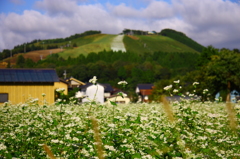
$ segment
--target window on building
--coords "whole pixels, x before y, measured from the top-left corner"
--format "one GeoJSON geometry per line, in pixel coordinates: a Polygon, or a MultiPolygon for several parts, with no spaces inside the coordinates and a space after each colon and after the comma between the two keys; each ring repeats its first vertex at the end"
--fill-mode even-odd
{"type": "Polygon", "coordinates": [[[0,103],[8,102],[8,93],[0,93],[0,103]]]}

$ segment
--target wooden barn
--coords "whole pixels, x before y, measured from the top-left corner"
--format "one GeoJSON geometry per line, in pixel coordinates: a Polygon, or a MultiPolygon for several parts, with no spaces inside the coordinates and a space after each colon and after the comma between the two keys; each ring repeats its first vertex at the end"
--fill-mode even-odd
{"type": "Polygon", "coordinates": [[[9,101],[13,104],[25,103],[30,100],[28,99],[33,99],[37,100],[39,105],[43,104],[43,100],[45,99],[48,104],[53,104],[55,101],[55,90],[58,88],[63,88],[65,89],[64,94],[67,94],[68,87],[67,83],[60,81],[58,76],[55,70],[53,69],[0,69],[0,103],[8,102],[9,101]]]}

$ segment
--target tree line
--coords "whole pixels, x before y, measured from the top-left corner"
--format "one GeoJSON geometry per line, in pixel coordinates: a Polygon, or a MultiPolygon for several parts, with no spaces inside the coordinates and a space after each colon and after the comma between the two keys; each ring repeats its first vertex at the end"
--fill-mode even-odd
{"type": "Polygon", "coordinates": [[[30,59],[26,59],[22,56],[18,56],[16,67],[20,67],[25,68],[25,67],[42,68],[55,68],[59,76],[63,78],[64,69],[65,71],[66,69],[68,77],[72,76],[86,83],[93,76],[97,76],[100,82],[105,83],[109,83],[115,85],[118,81],[123,80],[127,80],[129,84],[129,88],[133,89],[139,83],[153,83],[158,80],[166,79],[170,79],[176,76],[183,75],[190,71],[194,70],[196,61],[199,55],[195,53],[186,52],[184,53],[175,52],[169,53],[163,52],[159,52],[139,54],[132,52],[127,52],[123,53],[120,51],[118,52],[108,51],[104,51],[97,53],[90,53],[86,56],[80,55],[76,58],[71,58],[65,59],[56,54],[49,55],[45,60],[42,60],[35,63],[30,59]]]}
{"type": "Polygon", "coordinates": [[[217,93],[219,93],[223,101],[226,101],[228,95],[231,91],[236,90],[240,93],[240,69],[239,71],[240,65],[240,51],[237,49],[230,50],[225,48],[220,49],[214,48],[213,46],[209,46],[202,50],[200,55],[197,59],[194,70],[189,72],[182,76],[175,77],[171,79],[167,80],[160,80],[155,83],[155,88],[151,99],[155,99],[163,94],[169,95],[169,90],[162,89],[166,86],[171,85],[174,87],[170,90],[173,91],[175,85],[173,81],[179,80],[182,81],[176,85],[183,87],[179,91],[182,91],[177,93],[178,95],[185,92],[191,92],[196,95],[200,96],[202,101],[209,100],[214,101],[217,93]],[[197,85],[193,85],[195,82],[200,83],[197,85]]]}
{"type": "MultiPolygon", "coordinates": [[[[61,47],[62,43],[69,43],[69,41],[70,41],[77,38],[86,36],[91,35],[97,34],[101,34],[101,31],[90,30],[80,34],[75,34],[65,38],[60,38],[44,40],[38,39],[32,40],[34,41],[29,42],[14,46],[14,48],[10,50],[11,49],[5,49],[1,52],[0,53],[0,60],[7,58],[19,53],[26,53],[31,51],[47,49],[53,49],[61,47]]],[[[71,46],[76,47],[76,45],[74,42],[71,46]]]]}
{"type": "Polygon", "coordinates": [[[86,56],[81,54],[76,58],[71,58],[65,59],[56,54],[49,55],[45,60],[42,60],[35,63],[30,59],[26,59],[22,56],[18,57],[16,67],[27,68],[55,68],[60,78],[64,78],[63,74],[66,69],[68,77],[73,77],[84,82],[86,82],[94,76],[98,78],[100,83],[108,83],[117,88],[117,81],[125,80],[129,83],[127,87],[129,92],[134,92],[136,85],[140,83],[153,83],[155,87],[151,99],[156,100],[163,94],[169,95],[169,92],[164,90],[163,88],[173,83],[174,80],[180,80],[181,90],[183,92],[195,92],[197,95],[201,96],[203,101],[208,99],[214,100],[216,94],[218,91],[224,100],[230,91],[235,90],[240,91],[240,83],[239,79],[240,75],[240,51],[237,49],[231,50],[223,48],[224,49],[217,49],[211,46],[207,46],[200,54],[187,52],[183,53],[173,52],[174,53],[159,52],[139,54],[127,51],[126,53],[109,51],[104,51],[97,53],[91,53],[86,56]],[[201,83],[196,88],[191,84],[197,82],[201,83]],[[203,90],[208,89],[208,97],[203,90]]]}

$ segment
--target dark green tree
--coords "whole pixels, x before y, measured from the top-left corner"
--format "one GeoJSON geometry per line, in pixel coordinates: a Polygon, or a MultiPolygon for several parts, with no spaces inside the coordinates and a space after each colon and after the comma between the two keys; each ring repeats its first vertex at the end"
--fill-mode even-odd
{"type": "Polygon", "coordinates": [[[32,59],[28,58],[25,60],[25,67],[29,68],[33,68],[35,64],[35,63],[32,59]]]}
{"type": "Polygon", "coordinates": [[[205,77],[208,84],[209,88],[213,90],[215,93],[219,91],[224,91],[228,93],[230,93],[231,90],[235,89],[239,89],[240,82],[239,77],[240,79],[240,55],[229,50],[221,50],[218,55],[211,56],[211,60],[203,70],[205,73],[205,77]]]}
{"type": "Polygon", "coordinates": [[[23,68],[25,65],[25,57],[24,59],[23,55],[19,55],[17,59],[17,62],[16,63],[18,67],[23,68]]]}

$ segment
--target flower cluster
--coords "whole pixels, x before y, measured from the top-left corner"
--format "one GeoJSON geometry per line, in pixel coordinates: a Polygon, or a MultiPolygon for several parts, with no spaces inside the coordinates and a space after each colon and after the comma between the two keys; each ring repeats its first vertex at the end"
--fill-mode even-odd
{"type": "Polygon", "coordinates": [[[56,92],[63,93],[65,90],[65,88],[60,88],[56,89],[56,92]]]}
{"type": "Polygon", "coordinates": [[[117,83],[119,84],[117,85],[123,85],[121,86],[126,87],[127,84],[129,84],[125,81],[121,81],[117,83]]]}
{"type": "Polygon", "coordinates": [[[125,81],[122,81],[118,82],[118,85],[124,85],[129,84],[125,81]]]}
{"type": "Polygon", "coordinates": [[[170,90],[172,87],[172,85],[171,85],[164,87],[164,90],[170,90]]]}
{"type": "Polygon", "coordinates": [[[93,78],[89,80],[90,83],[95,84],[96,84],[97,80],[97,77],[95,76],[93,76],[93,78]]]}
{"type": "Polygon", "coordinates": [[[194,82],[193,85],[198,85],[200,83],[198,82],[194,82]]]}

